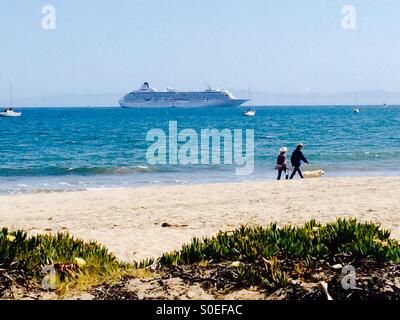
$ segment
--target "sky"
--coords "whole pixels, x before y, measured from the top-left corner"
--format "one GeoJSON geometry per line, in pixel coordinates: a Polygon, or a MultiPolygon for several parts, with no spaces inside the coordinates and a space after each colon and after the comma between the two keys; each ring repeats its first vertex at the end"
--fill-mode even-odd
{"type": "Polygon", "coordinates": [[[0,0],[0,106],[9,102],[9,86],[12,82],[15,101],[55,95],[73,95],[123,93],[139,87],[145,80],[158,89],[169,87],[185,90],[203,89],[209,84],[214,87],[274,93],[334,93],[358,90],[377,90],[400,91],[400,1],[396,0],[228,0],[120,0],[116,1],[94,0],[0,0]],[[342,28],[342,7],[351,4],[356,10],[356,29],[350,30],[342,28]],[[56,10],[56,30],[42,29],[42,8],[51,4],[56,10]]]}

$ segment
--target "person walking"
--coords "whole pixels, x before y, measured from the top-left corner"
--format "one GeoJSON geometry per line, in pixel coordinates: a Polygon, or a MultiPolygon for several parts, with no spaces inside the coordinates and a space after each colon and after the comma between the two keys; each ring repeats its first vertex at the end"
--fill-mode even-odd
{"type": "Polygon", "coordinates": [[[296,173],[299,173],[300,177],[303,178],[305,178],[304,177],[301,170],[301,163],[302,161],[308,164],[309,163],[307,159],[305,157],[302,152],[302,148],[305,146],[301,143],[299,144],[298,144],[296,148],[293,152],[291,158],[291,163],[293,167],[293,171],[290,177],[290,179],[293,179],[296,173]]]}
{"type": "Polygon", "coordinates": [[[279,151],[279,156],[278,154],[277,162],[275,168],[276,169],[278,170],[278,175],[277,180],[280,180],[282,175],[282,172],[285,172],[286,179],[288,179],[289,178],[288,173],[287,162],[287,158],[286,154],[288,150],[286,147],[282,147],[279,151]]]}

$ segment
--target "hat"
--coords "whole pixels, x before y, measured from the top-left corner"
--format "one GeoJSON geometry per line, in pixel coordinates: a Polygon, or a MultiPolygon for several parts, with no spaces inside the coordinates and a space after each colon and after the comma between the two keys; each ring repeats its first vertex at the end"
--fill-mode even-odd
{"type": "Polygon", "coordinates": [[[285,153],[289,150],[285,147],[283,147],[279,149],[279,152],[281,153],[285,153]]]}
{"type": "Polygon", "coordinates": [[[304,144],[302,143],[300,143],[296,146],[299,147],[304,147],[304,144]]]}

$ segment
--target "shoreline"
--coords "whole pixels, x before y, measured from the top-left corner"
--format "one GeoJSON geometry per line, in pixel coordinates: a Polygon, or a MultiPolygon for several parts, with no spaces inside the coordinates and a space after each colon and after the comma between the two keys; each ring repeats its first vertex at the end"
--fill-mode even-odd
{"type": "Polygon", "coordinates": [[[388,177],[346,177],[281,181],[265,181],[180,185],[144,186],[140,187],[52,193],[1,195],[0,210],[1,227],[26,230],[29,235],[44,233],[70,232],[73,236],[88,240],[95,240],[104,245],[120,259],[128,261],[160,256],[164,253],[178,249],[194,237],[213,236],[219,231],[231,230],[242,224],[253,225],[267,225],[271,223],[299,225],[312,219],[322,223],[332,221],[340,217],[349,217],[356,218],[362,222],[372,221],[381,223],[383,228],[391,230],[393,238],[400,239],[400,176],[388,177]]]}
{"type": "MultiPolygon", "coordinates": [[[[13,177],[14,179],[0,185],[0,199],[5,196],[18,195],[23,195],[78,192],[93,191],[106,191],[155,187],[191,186],[202,185],[224,184],[247,183],[272,182],[276,181],[277,170],[269,169],[271,170],[263,170],[261,174],[250,178],[246,177],[230,176],[218,175],[207,177],[198,173],[192,176],[180,173],[170,172],[158,178],[153,177],[144,178],[143,176],[127,175],[81,176],[77,175],[65,176],[33,177],[13,177]]],[[[325,179],[350,178],[389,178],[400,177],[400,171],[386,170],[378,170],[366,174],[361,171],[352,172],[348,171],[330,173],[325,179]]],[[[311,169],[321,169],[325,170],[323,166],[319,166],[311,169]]],[[[304,171],[309,170],[305,168],[304,171]]]]}

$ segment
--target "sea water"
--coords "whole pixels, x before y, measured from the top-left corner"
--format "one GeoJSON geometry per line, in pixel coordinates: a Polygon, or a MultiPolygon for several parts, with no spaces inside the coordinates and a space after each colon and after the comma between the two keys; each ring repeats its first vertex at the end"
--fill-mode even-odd
{"type": "Polygon", "coordinates": [[[110,108],[22,108],[23,116],[19,118],[0,118],[0,194],[84,190],[95,188],[116,188],[163,184],[187,184],[271,179],[275,179],[276,173],[274,167],[279,147],[286,146],[289,150],[289,155],[299,141],[305,144],[304,153],[311,163],[303,169],[308,170],[324,169],[327,176],[365,176],[400,175],[400,107],[362,107],[358,114],[352,112],[353,106],[317,106],[289,107],[257,107],[257,115],[252,118],[242,117],[242,109],[237,108],[193,109],[132,109],[110,108]],[[255,134],[255,170],[250,176],[237,176],[233,165],[225,165],[223,160],[220,165],[174,165],[152,166],[147,162],[146,152],[151,143],[145,140],[148,130],[159,128],[168,132],[169,121],[176,121],[179,129],[190,128],[198,132],[204,129],[232,130],[239,129],[253,129],[255,134]]]}

